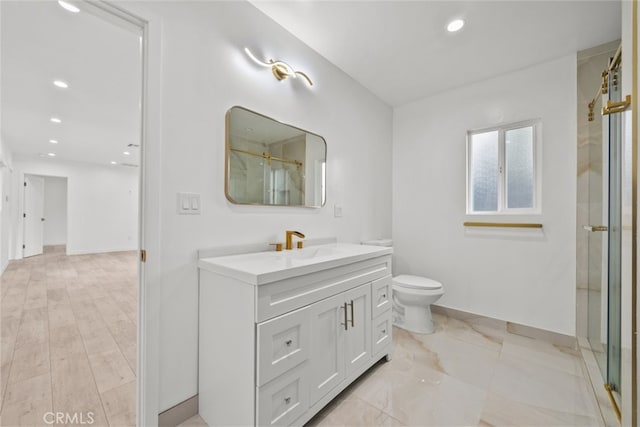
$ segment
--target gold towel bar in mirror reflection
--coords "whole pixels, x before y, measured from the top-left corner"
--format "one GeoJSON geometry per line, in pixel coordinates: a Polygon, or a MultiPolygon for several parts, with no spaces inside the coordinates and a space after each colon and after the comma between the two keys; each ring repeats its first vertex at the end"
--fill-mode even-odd
{"type": "Polygon", "coordinates": [[[259,153],[248,150],[241,149],[235,148],[230,148],[231,151],[242,153],[258,157],[261,157],[267,160],[270,165],[272,161],[278,161],[276,162],[295,164],[299,169],[303,166],[302,162],[296,160],[292,160],[284,158],[276,157],[264,152],[263,153],[259,153]]]}
{"type": "Polygon", "coordinates": [[[538,223],[510,223],[488,222],[465,222],[462,224],[466,227],[485,227],[508,228],[532,228],[539,229],[543,228],[543,225],[538,223]]]}

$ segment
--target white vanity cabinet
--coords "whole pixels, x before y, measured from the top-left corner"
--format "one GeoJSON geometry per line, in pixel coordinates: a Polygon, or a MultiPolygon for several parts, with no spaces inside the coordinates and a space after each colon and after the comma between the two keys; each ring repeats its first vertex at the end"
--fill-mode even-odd
{"type": "Polygon", "coordinates": [[[311,346],[310,377],[311,382],[310,397],[312,406],[342,382],[350,375],[369,362],[371,358],[371,331],[370,308],[371,293],[370,284],[366,284],[313,304],[309,307],[311,320],[311,326],[310,331],[313,338],[311,346]]]}
{"type": "MultiPolygon", "coordinates": [[[[249,257],[248,263],[259,255],[252,254],[204,259],[200,260],[199,399],[200,416],[211,426],[246,425],[302,425],[359,376],[380,359],[391,355],[391,262],[390,249],[337,244],[342,251],[324,251],[322,257],[313,256],[303,262],[266,255],[270,262],[276,259],[276,264],[249,275],[237,274],[222,267],[242,265],[241,257],[249,257]],[[359,256],[345,258],[346,249],[358,250],[359,256]],[[281,260],[282,268],[272,275],[281,260]]],[[[307,253],[305,248],[298,257],[307,253]]]]}

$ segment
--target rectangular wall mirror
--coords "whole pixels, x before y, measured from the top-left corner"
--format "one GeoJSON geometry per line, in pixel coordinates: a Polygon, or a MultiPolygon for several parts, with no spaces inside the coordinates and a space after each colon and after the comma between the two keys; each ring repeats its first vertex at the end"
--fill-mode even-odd
{"type": "Polygon", "coordinates": [[[225,191],[227,199],[234,204],[291,206],[320,208],[325,202],[326,141],[320,136],[280,122],[242,107],[234,106],[226,113],[226,168],[225,191]]]}

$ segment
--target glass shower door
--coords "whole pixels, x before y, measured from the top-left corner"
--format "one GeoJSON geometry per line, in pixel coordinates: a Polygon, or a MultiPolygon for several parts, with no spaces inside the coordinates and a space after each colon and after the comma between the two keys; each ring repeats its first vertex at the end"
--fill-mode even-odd
{"type": "MultiPolygon", "coordinates": [[[[621,339],[621,274],[622,226],[622,158],[621,118],[618,113],[605,116],[597,115],[590,125],[589,223],[588,232],[588,338],[604,380],[613,391],[620,391],[621,339]]],[[[608,98],[614,102],[620,100],[619,71],[610,71],[608,98]]]]}
{"type": "MultiPolygon", "coordinates": [[[[622,238],[622,172],[623,168],[622,161],[623,157],[622,146],[622,129],[621,114],[610,114],[604,119],[608,121],[609,158],[609,223],[608,256],[607,335],[607,370],[606,381],[613,391],[620,392],[621,358],[621,288],[622,272],[621,268],[622,238]]],[[[620,70],[614,70],[610,72],[609,87],[609,99],[615,103],[621,100],[620,70]]]]}
{"type": "Polygon", "coordinates": [[[603,379],[606,378],[607,342],[607,289],[608,279],[607,275],[608,245],[608,200],[608,147],[603,146],[603,138],[602,119],[601,115],[596,115],[595,120],[589,123],[589,170],[588,174],[589,200],[588,206],[589,226],[585,227],[588,233],[588,337],[591,348],[599,366],[603,379]]]}

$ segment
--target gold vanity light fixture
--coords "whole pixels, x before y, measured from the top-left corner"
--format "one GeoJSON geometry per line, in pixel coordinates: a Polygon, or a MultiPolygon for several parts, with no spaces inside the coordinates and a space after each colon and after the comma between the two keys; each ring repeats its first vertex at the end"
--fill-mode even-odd
{"type": "Polygon", "coordinates": [[[277,80],[283,80],[289,77],[295,78],[299,75],[303,77],[311,87],[313,83],[307,74],[301,71],[296,70],[292,67],[283,61],[270,59],[268,63],[260,60],[256,57],[252,53],[247,47],[244,50],[251,60],[257,64],[264,67],[271,68],[273,74],[277,80]]]}

